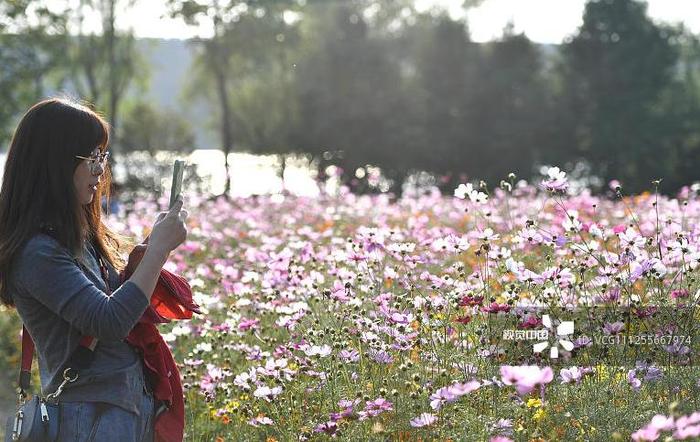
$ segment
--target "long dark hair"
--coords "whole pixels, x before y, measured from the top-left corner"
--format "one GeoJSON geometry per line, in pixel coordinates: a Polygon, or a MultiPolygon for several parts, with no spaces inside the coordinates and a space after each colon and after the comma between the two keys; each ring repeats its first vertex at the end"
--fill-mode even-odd
{"type": "Polygon", "coordinates": [[[9,306],[14,305],[8,282],[15,257],[28,239],[40,232],[48,233],[76,257],[82,257],[84,241],[92,241],[98,252],[116,269],[121,270],[124,265],[119,249],[130,241],[110,230],[101,220],[101,201],[103,196],[109,197],[111,178],[109,167],[105,171],[92,202],[87,205],[81,205],[78,200],[73,182],[73,175],[81,160],[74,156],[88,156],[97,148],[104,153],[109,143],[109,126],[101,116],[84,105],[68,99],[52,98],[37,103],[28,110],[17,126],[8,151],[0,195],[0,302],[9,306]]]}

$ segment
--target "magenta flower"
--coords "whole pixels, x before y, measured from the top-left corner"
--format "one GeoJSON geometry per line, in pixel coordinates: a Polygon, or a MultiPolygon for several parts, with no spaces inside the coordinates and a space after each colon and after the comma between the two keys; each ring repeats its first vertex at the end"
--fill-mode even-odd
{"type": "Polygon", "coordinates": [[[545,367],[541,369],[536,366],[501,366],[500,371],[504,384],[509,385],[515,385],[518,394],[522,396],[531,392],[536,386],[545,385],[553,380],[553,370],[549,367],[545,367]]]}
{"type": "Polygon", "coordinates": [[[238,326],[239,330],[244,331],[246,331],[252,329],[257,329],[260,321],[259,319],[252,319],[242,318],[242,319],[238,326]]]}
{"type": "Polygon", "coordinates": [[[670,296],[672,299],[685,298],[689,297],[689,294],[688,290],[684,289],[677,289],[672,291],[671,290],[670,296]]]}
{"type": "Polygon", "coordinates": [[[497,314],[502,312],[506,313],[510,311],[511,307],[510,305],[506,304],[500,304],[496,302],[493,302],[487,306],[484,306],[480,309],[484,312],[491,313],[495,313],[497,314]]]}
{"type": "Polygon", "coordinates": [[[331,436],[331,437],[335,437],[336,433],[338,429],[337,423],[333,421],[329,421],[318,425],[315,427],[314,431],[318,433],[325,433],[331,436]]]}
{"type": "Polygon", "coordinates": [[[410,421],[410,425],[415,428],[418,428],[432,425],[434,423],[438,420],[438,417],[432,414],[428,413],[423,413],[410,421]]]}

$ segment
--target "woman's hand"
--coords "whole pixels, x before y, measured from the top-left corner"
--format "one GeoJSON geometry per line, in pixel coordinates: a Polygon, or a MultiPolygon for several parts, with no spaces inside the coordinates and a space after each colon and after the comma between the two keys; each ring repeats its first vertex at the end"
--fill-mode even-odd
{"type": "Polygon", "coordinates": [[[169,253],[185,241],[187,234],[187,229],[185,223],[188,216],[187,210],[182,210],[183,202],[182,197],[178,197],[172,208],[167,212],[162,212],[158,215],[157,219],[149,236],[148,244],[148,248],[152,248],[162,253],[167,257],[169,253]]]}

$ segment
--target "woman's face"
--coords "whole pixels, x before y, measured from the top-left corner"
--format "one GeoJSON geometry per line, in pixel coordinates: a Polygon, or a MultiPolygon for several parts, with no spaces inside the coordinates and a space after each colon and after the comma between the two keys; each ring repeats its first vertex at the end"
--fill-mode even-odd
{"type": "MultiPolygon", "coordinates": [[[[99,161],[94,161],[94,166],[90,166],[93,161],[85,160],[80,160],[80,163],[75,170],[73,180],[76,194],[79,204],[84,205],[91,203],[97,190],[101,177],[105,169],[101,166],[99,161]]],[[[90,158],[96,159],[100,153],[100,149],[96,147],[90,155],[90,158]]]]}

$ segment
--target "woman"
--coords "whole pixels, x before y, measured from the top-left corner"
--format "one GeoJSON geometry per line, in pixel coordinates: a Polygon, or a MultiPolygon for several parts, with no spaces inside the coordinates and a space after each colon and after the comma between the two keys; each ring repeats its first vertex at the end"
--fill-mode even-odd
{"type": "Polygon", "coordinates": [[[140,441],[153,439],[154,402],[145,378],[142,357],[124,340],[148,306],[160,272],[171,251],[185,240],[187,233],[185,225],[187,214],[180,198],[168,213],[161,213],[153,226],[145,254],[130,278],[119,287],[119,271],[126,265],[120,255],[126,240],[110,230],[101,220],[101,196],[109,194],[110,176],[108,165],[109,126],[99,115],[80,104],[62,99],[47,99],[28,109],[16,129],[8,152],[0,196],[0,300],[6,305],[15,307],[35,343],[43,394],[53,393],[63,379],[63,371],[84,335],[97,338],[93,360],[61,394],[60,440],[140,441]]]}

